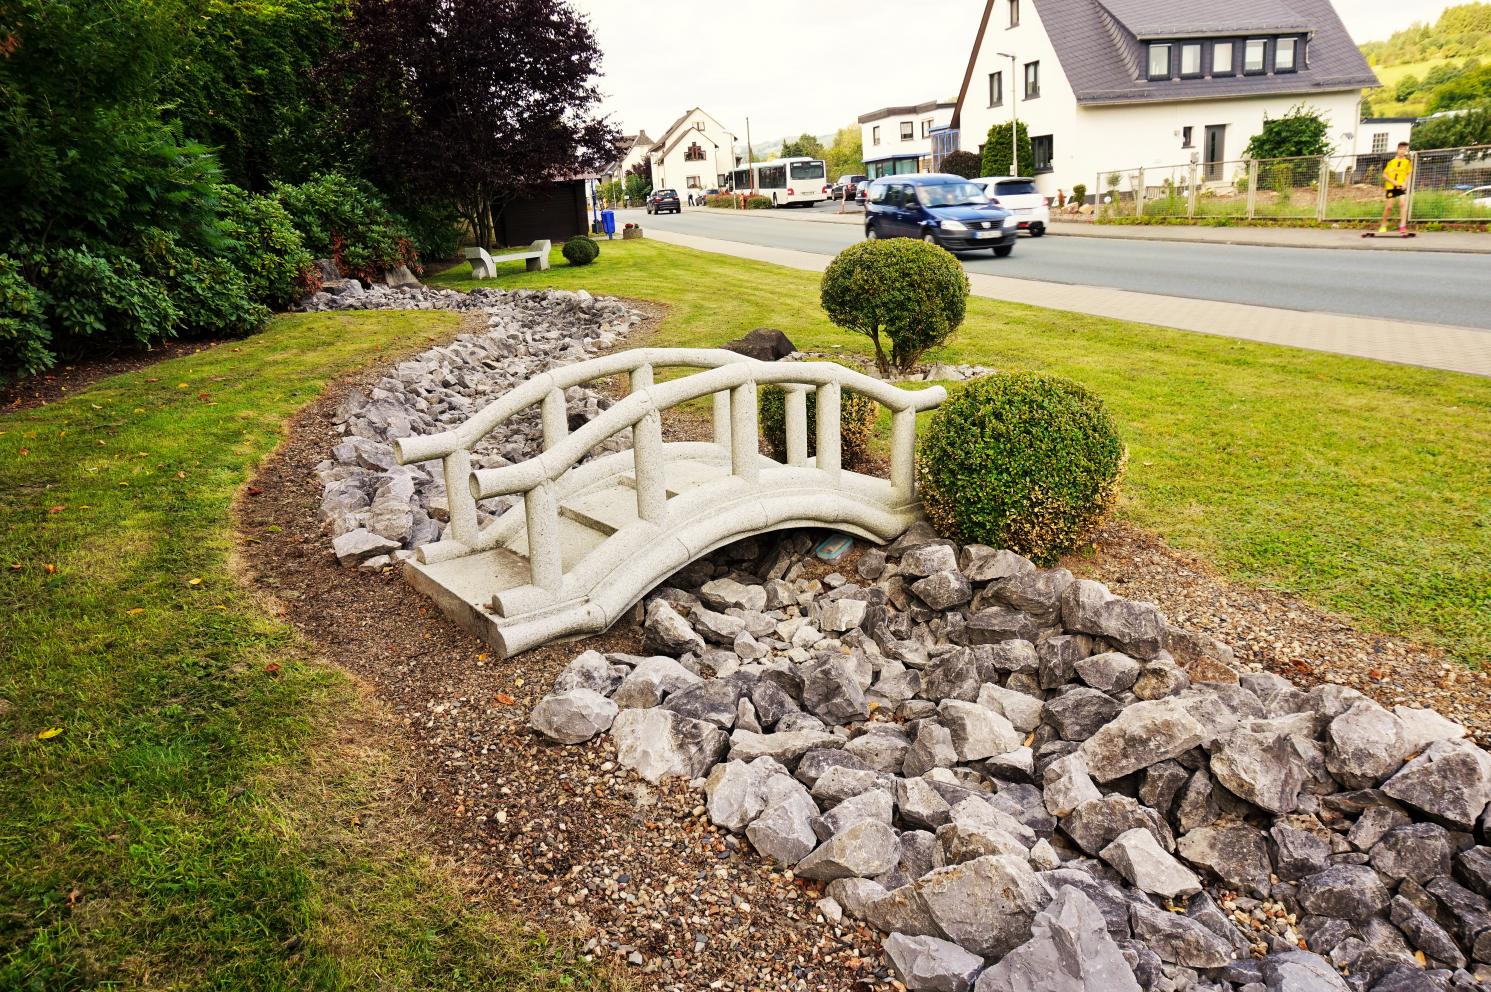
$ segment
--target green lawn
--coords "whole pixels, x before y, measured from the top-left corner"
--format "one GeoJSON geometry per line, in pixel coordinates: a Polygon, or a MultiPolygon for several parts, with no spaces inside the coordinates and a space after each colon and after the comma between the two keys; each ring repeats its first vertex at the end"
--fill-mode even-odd
{"type": "Polygon", "coordinates": [[[384,789],[394,759],[368,737],[370,704],[235,579],[230,504],[258,461],[278,443],[287,417],[317,396],[332,378],[374,357],[449,335],[457,318],[429,313],[297,316],[277,319],[264,335],[111,379],[49,407],[0,417],[0,659],[0,989],[57,991],[72,989],[563,989],[609,987],[560,947],[512,922],[466,908],[453,883],[407,843],[413,833],[384,789]]]}
{"type": "MultiPolygon", "coordinates": [[[[1079,380],[1103,395],[1121,424],[1132,455],[1122,515],[1182,548],[1203,554],[1234,580],[1292,592],[1379,631],[1419,638],[1473,664],[1491,659],[1491,380],[974,299],[965,325],[950,345],[930,358],[1054,372],[1079,380]]],[[[505,265],[496,285],[576,287],[662,302],[670,311],[654,343],[690,346],[719,344],[757,325],[781,328],[803,349],[866,351],[867,341],[829,325],[817,301],[818,275],[651,242],[603,242],[600,260],[588,268],[569,268],[555,253],[555,267],[547,273],[524,273],[519,262],[505,265]]],[[[474,287],[464,263],[436,279],[445,286],[474,287]]]]}

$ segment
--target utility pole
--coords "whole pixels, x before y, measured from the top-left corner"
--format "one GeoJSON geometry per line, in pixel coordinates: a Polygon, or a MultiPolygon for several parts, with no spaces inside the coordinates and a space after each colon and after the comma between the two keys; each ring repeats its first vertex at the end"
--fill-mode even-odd
{"type": "Polygon", "coordinates": [[[755,182],[753,151],[751,140],[750,121],[748,116],[746,117],[747,139],[748,174],[750,181],[750,192],[754,195],[756,191],[755,182]]]}
{"type": "Polygon", "coordinates": [[[1011,176],[1019,176],[1018,161],[1018,119],[1016,103],[1017,86],[1016,73],[1017,58],[1015,54],[999,52],[998,55],[1009,59],[1011,64],[1010,93],[1010,100],[1012,119],[1012,149],[1011,176]]]}

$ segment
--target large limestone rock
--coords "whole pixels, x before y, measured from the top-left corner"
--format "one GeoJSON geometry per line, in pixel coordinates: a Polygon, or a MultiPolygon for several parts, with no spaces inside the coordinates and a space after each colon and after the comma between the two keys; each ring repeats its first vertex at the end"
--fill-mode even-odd
{"type": "Polygon", "coordinates": [[[1309,912],[1317,915],[1356,921],[1363,921],[1386,910],[1389,904],[1389,897],[1376,872],[1364,865],[1339,864],[1300,880],[1298,891],[1299,902],[1309,912]]]}
{"type": "Polygon", "coordinates": [[[896,866],[900,856],[900,847],[894,832],[888,824],[874,820],[865,820],[854,824],[825,842],[797,864],[796,873],[803,878],[826,880],[854,877],[874,877],[889,871],[896,866]]]}
{"type": "Polygon", "coordinates": [[[1237,728],[1213,750],[1210,762],[1211,772],[1222,785],[1237,795],[1270,812],[1278,814],[1291,812],[1297,808],[1305,774],[1302,762],[1288,735],[1274,732],[1259,733],[1237,728]]]}
{"type": "Polygon", "coordinates": [[[1205,728],[1189,713],[1184,703],[1172,698],[1136,702],[1121,711],[1113,721],[1101,727],[1079,747],[1093,778],[1100,783],[1119,778],[1162,761],[1177,757],[1204,743],[1208,738],[1205,728]]]}
{"type": "Polygon", "coordinates": [[[1326,766],[1333,777],[1349,788],[1372,788],[1396,772],[1411,753],[1406,747],[1402,721],[1375,702],[1365,700],[1357,703],[1330,723],[1326,733],[1326,766]]]}
{"type": "Polygon", "coordinates": [[[1117,869],[1131,884],[1145,892],[1173,899],[1193,895],[1202,890],[1197,876],[1159,846],[1152,833],[1148,829],[1134,828],[1121,834],[1101,851],[1102,858],[1117,869]]]}
{"type": "Polygon", "coordinates": [[[1045,887],[1026,861],[1010,855],[991,855],[958,865],[937,869],[915,882],[915,888],[930,918],[942,934],[975,954],[995,958],[1005,955],[1028,936],[1036,913],[1046,906],[1049,896],[1045,887]]]}
{"type": "Polygon", "coordinates": [[[824,654],[800,667],[803,680],[803,706],[832,726],[866,719],[868,715],[867,701],[859,682],[842,655],[824,654]]]}
{"type": "Polygon", "coordinates": [[[818,842],[811,822],[817,813],[817,807],[810,797],[802,791],[789,791],[768,807],[746,827],[746,836],[759,853],[782,864],[792,865],[810,853],[818,842]]]}
{"type": "Polygon", "coordinates": [[[990,757],[1010,751],[1023,745],[1024,737],[1004,716],[983,705],[956,700],[944,700],[939,707],[939,714],[950,735],[958,760],[966,762],[990,757]]]}
{"type": "Polygon", "coordinates": [[[1139,992],[1140,986],[1116,942],[1109,933],[1104,916],[1092,899],[1078,888],[1069,885],[1061,887],[1052,900],[1032,921],[1030,938],[982,974],[975,986],[975,992],[1139,992]]]}
{"type": "Polygon", "coordinates": [[[1384,793],[1456,829],[1470,831],[1491,803],[1491,756],[1471,743],[1460,740],[1442,740],[1431,744],[1425,752],[1410,762],[1382,785],[1384,793]]]}
{"type": "Polygon", "coordinates": [[[935,937],[893,933],[883,941],[882,947],[896,976],[908,991],[929,990],[933,992],[967,992],[983,966],[982,958],[965,950],[958,945],[935,937]]]}
{"type": "Polygon", "coordinates": [[[679,776],[689,779],[701,778],[718,762],[726,747],[727,737],[721,729],[709,723],[685,718],[666,709],[623,709],[616,717],[611,729],[618,751],[618,762],[654,785],[667,777],[679,776]]]}
{"type": "Polygon", "coordinates": [[[1145,943],[1164,962],[1189,968],[1222,968],[1236,958],[1237,952],[1229,941],[1217,935],[1196,920],[1135,901],[1130,903],[1131,924],[1135,938],[1145,943]]]}
{"type": "Polygon", "coordinates": [[[679,655],[689,652],[702,653],[705,648],[704,640],[683,617],[662,599],[654,599],[648,606],[644,623],[644,645],[650,650],[679,655]]]}
{"type": "Polygon", "coordinates": [[[530,726],[551,739],[571,745],[587,741],[611,727],[619,709],[613,701],[589,688],[577,688],[569,691],[546,696],[535,706],[530,715],[530,726]]]}

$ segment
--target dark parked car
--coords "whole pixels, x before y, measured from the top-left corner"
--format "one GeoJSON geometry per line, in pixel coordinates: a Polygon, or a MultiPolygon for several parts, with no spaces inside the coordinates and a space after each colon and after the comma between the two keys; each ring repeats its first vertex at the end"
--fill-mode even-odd
{"type": "Polygon", "coordinates": [[[999,257],[1008,256],[1013,250],[1017,232],[1017,220],[1010,212],[990,204],[983,189],[959,176],[948,174],[918,174],[886,177],[871,183],[867,204],[865,231],[867,238],[914,237],[936,244],[950,251],[963,251],[990,248],[999,257]]]}
{"type": "Polygon", "coordinates": [[[855,200],[859,186],[868,182],[867,177],[862,175],[842,175],[831,188],[832,198],[836,200],[843,199],[851,201],[855,200]]]}
{"type": "Polygon", "coordinates": [[[647,199],[645,209],[648,214],[660,214],[666,212],[681,213],[681,203],[678,193],[671,189],[654,190],[647,199]]]}
{"type": "Polygon", "coordinates": [[[721,193],[720,188],[709,188],[705,189],[695,189],[690,192],[689,197],[689,205],[694,206],[701,206],[705,205],[706,197],[717,195],[721,193]]]}

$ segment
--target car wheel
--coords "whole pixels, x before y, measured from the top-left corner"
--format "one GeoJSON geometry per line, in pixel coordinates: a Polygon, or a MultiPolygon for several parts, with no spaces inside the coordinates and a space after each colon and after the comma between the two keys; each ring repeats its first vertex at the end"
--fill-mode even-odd
{"type": "Polygon", "coordinates": [[[926,232],[922,240],[926,243],[936,246],[941,247],[940,243],[936,236],[930,232],[926,232]]]}
{"type": "Polygon", "coordinates": [[[1030,235],[1037,238],[1043,236],[1045,232],[1045,228],[1044,225],[1038,224],[1030,226],[1029,231],[1030,235]]]}
{"type": "Polygon", "coordinates": [[[879,240],[878,230],[872,225],[867,225],[865,235],[867,240],[879,240]]]}
{"type": "Polygon", "coordinates": [[[1014,249],[1014,245],[993,246],[993,254],[997,257],[1003,258],[1011,255],[1014,249]]]}

